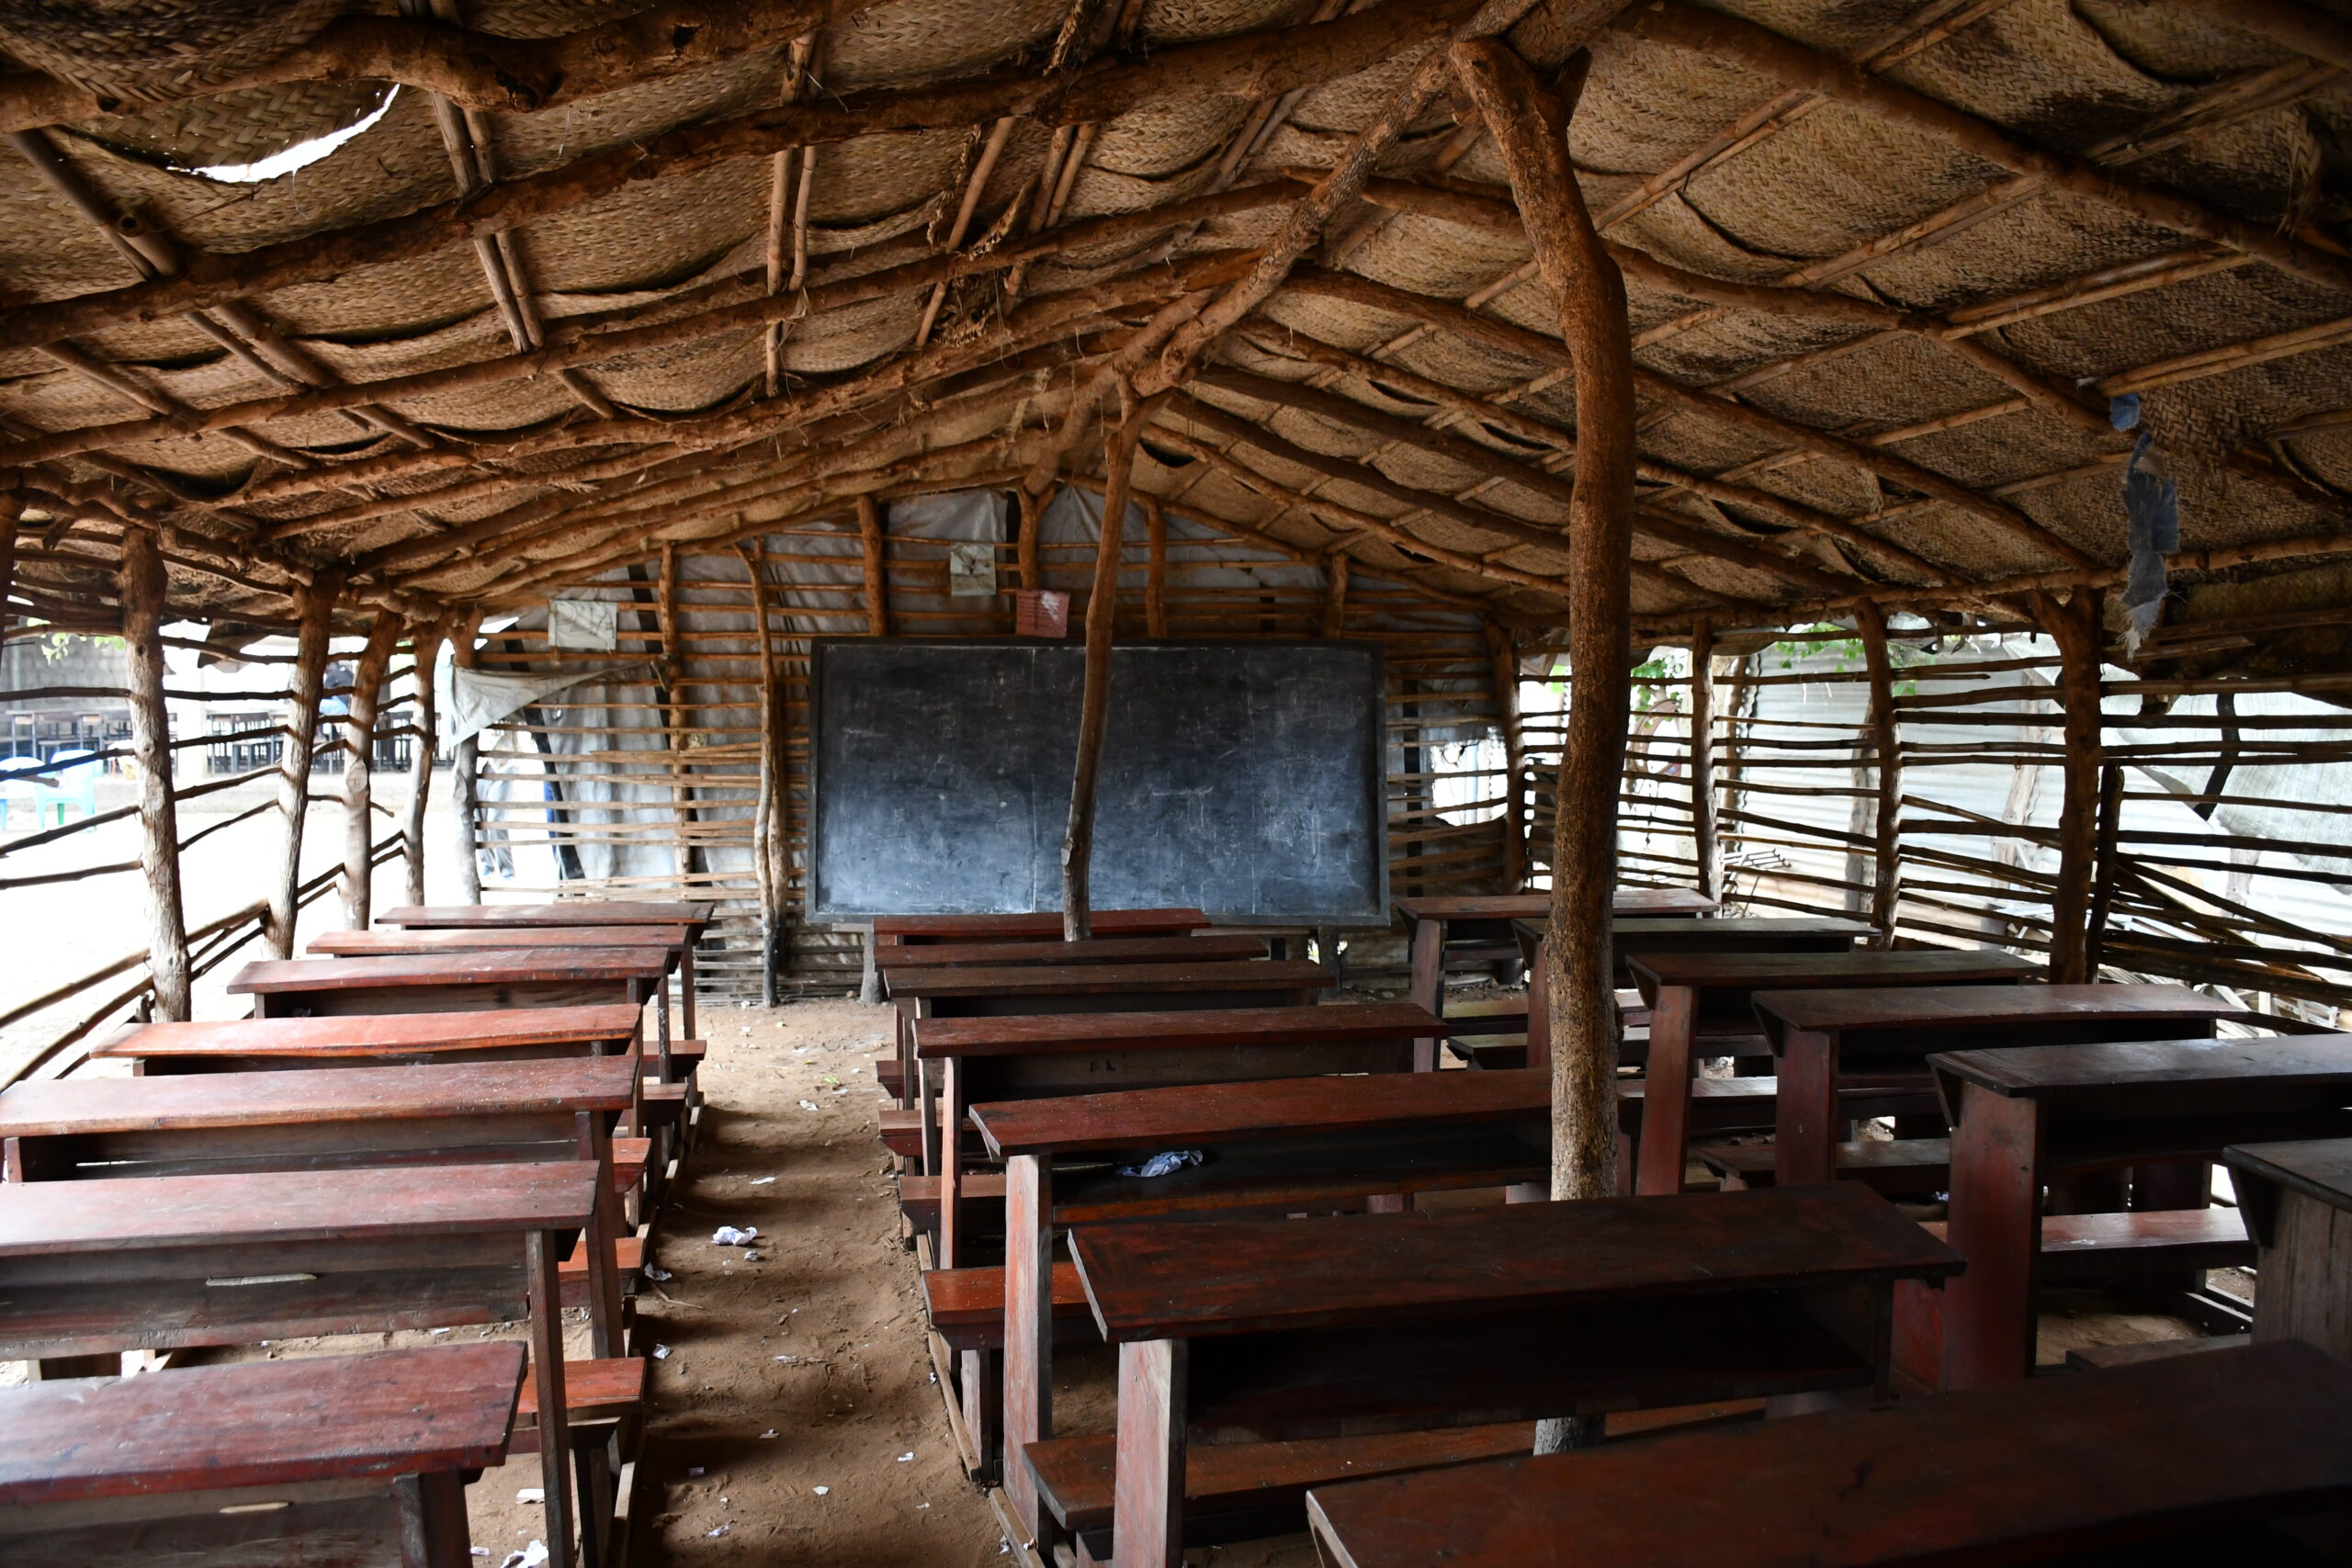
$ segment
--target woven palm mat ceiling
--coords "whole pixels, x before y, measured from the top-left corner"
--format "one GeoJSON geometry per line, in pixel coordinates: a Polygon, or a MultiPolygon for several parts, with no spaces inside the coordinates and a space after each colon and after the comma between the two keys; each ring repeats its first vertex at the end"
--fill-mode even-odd
{"type": "Polygon", "coordinates": [[[2286,570],[2334,549],[2352,493],[2352,20],[2300,0],[1747,0],[1709,10],[1684,0],[797,0],[641,6],[528,0],[57,0],[0,8],[0,481],[17,490],[17,598],[50,619],[102,624],[122,529],[161,528],[178,607],[268,624],[296,580],[336,568],[370,601],[426,615],[454,602],[515,603],[561,577],[841,510],[848,498],[1099,473],[1115,361],[1152,397],[1136,482],[1182,514],[1396,574],[1524,622],[1558,619],[1577,411],[1553,300],[1535,271],[1495,147],[1431,52],[1496,25],[1543,74],[1584,82],[1568,141],[1589,205],[1624,265],[1642,384],[1634,606],[1651,624],[1794,615],[1853,598],[1984,609],[2034,585],[2110,580],[2128,555],[2113,397],[2138,392],[2156,457],[2180,484],[2183,574],[2286,570]],[[341,136],[331,153],[258,182],[207,175],[341,136]]]}

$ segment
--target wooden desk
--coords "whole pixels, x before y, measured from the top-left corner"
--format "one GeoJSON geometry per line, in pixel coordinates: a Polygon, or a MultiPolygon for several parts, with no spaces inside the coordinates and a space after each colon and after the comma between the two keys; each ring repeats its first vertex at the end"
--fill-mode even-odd
{"type": "Polygon", "coordinates": [[[1602,1413],[1721,1399],[1886,1388],[1890,1294],[1896,1280],[1939,1280],[1959,1270],[1959,1259],[1872,1192],[1841,1183],[1802,1190],[1510,1205],[1446,1214],[1133,1224],[1076,1229],[1070,1242],[1100,1327],[1120,1348],[1114,1556],[1120,1568],[1170,1568],[1180,1561],[1186,1444],[1265,1441],[1602,1413]]]}
{"type": "Polygon", "coordinates": [[[2352,1502],[2352,1371],[2302,1345],[2217,1352],[1957,1395],[1905,1400],[1885,1410],[1829,1413],[1318,1488],[1306,1500],[1322,1561],[1352,1568],[1509,1568],[1573,1562],[1580,1568],[1650,1568],[1666,1563],[1750,1568],[1804,1562],[1856,1568],[1914,1563],[2151,1561],[2095,1549],[2203,1544],[2161,1562],[2274,1562],[2278,1536],[2251,1534],[2278,1514],[2352,1502]]]}
{"type": "MultiPolygon", "coordinates": [[[[1017,913],[877,917],[872,923],[876,946],[988,942],[1034,942],[1059,940],[1065,927],[1059,911],[1017,913]]],[[[1210,918],[1198,908],[1164,908],[1094,910],[1090,917],[1090,931],[1096,938],[1151,937],[1187,934],[1211,927],[1210,918]]]]}
{"type": "Polygon", "coordinates": [[[632,1055],[463,1066],[363,1067],[341,1072],[283,1071],[23,1082],[0,1092],[0,1169],[10,1183],[431,1165],[591,1160],[607,1173],[583,1246],[594,1356],[616,1359],[624,1354],[616,1246],[625,1233],[612,1180],[611,1126],[638,1103],[639,1063],[632,1055]]]}
{"type": "Polygon", "coordinates": [[[1942,951],[1845,952],[1650,953],[1632,959],[1633,979],[1652,1009],[1645,1119],[1637,1162],[1635,1191],[1645,1195],[1680,1191],[1688,1156],[1688,1088],[1702,1038],[1753,1031],[1752,998],[1758,991],[1914,985],[2015,984],[2037,977],[2041,972],[2032,963],[2007,953],[1942,951]]]}
{"type": "MultiPolygon", "coordinates": [[[[2119,1168],[2158,1162],[2211,1161],[2232,1144],[2352,1133],[2352,1034],[2226,1040],[2197,1039],[1970,1051],[1936,1055],[1928,1060],[1953,1125],[1949,1237],[1970,1265],[1943,1301],[1944,1386],[1962,1389],[2025,1378],[2032,1367],[2034,1292],[2046,1266],[2049,1232],[2067,1222],[2042,1214],[2041,1188],[2053,1170],[2119,1168]]],[[[2193,1191],[2135,1195],[2135,1206],[2159,1213],[2079,1216],[2111,1227],[2186,1210],[2245,1250],[2245,1235],[2228,1211],[2208,1211],[2201,1179],[2193,1191]]]]}
{"type": "Polygon", "coordinates": [[[1781,1086],[1775,1139],[1775,1179],[1782,1184],[1832,1179],[1840,1125],[1834,1108],[1835,1084],[1845,1063],[1881,1072],[1918,1070],[1930,1054],[1998,1043],[2004,1048],[2211,1035],[2219,1020],[2260,1017],[2180,986],[2165,984],[2014,985],[1931,986],[1759,992],[1752,1004],[1775,1055],[1781,1086]]]}
{"type": "Polygon", "coordinates": [[[463,1568],[470,1560],[463,1475],[503,1461],[525,1363],[520,1345],[479,1344],[175,1371],[164,1375],[36,1384],[0,1390],[0,1558],[25,1564],[164,1562],[412,1562],[422,1568],[463,1568]]]}
{"type": "Polygon", "coordinates": [[[2255,1341],[2302,1340],[2342,1359],[2352,1359],[2352,1137],[2233,1146],[2224,1152],[2250,1231],[2260,1251],[2253,1329],[2255,1341]]]}
{"type": "MultiPolygon", "coordinates": [[[[1530,1072],[1451,1072],[1429,1076],[1393,1072],[1366,1076],[1211,1083],[975,1105],[972,1115],[991,1152],[1006,1160],[1007,1222],[1002,1406],[1007,1453],[1052,1436],[1053,1235],[1056,1229],[1167,1214],[1250,1209],[1325,1212],[1365,1205],[1386,1213],[1415,1190],[1494,1187],[1546,1179],[1549,1168],[1549,1076],[1530,1072]],[[1175,1147],[1204,1149],[1209,1163],[1149,1179],[1116,1175],[1117,1165],[1175,1147]],[[1083,1156],[1083,1173],[1057,1179],[1056,1161],[1083,1156]]],[[[1033,1478],[1017,1463],[1005,1467],[1007,1492],[1033,1531],[1041,1524],[1033,1478]]]]}
{"type": "Polygon", "coordinates": [[[1144,937],[1100,938],[1074,942],[987,942],[899,945],[878,951],[876,964],[888,982],[919,971],[992,966],[1171,964],[1263,959],[1266,955],[1266,941],[1261,937],[1173,934],[1144,937]]]}
{"type": "Polygon", "coordinates": [[[581,1161],[316,1171],[293,1180],[281,1174],[199,1175],[0,1186],[0,1359],[52,1359],[197,1346],[244,1345],[311,1336],[528,1320],[552,1562],[564,1568],[571,1562],[573,1507],[567,1482],[569,1447],[559,1269],[574,1238],[594,1224],[604,1169],[581,1161]]]}
{"type": "Polygon", "coordinates": [[[252,1070],[286,1067],[416,1065],[434,1063],[525,1060],[626,1054],[635,1049],[643,1024],[640,1008],[625,1004],[595,1007],[494,1010],[473,1012],[253,1019],[196,1022],[160,1022],[123,1027],[91,1049],[92,1057],[133,1060],[144,1075],[252,1070]]]}
{"type": "MultiPolygon", "coordinates": [[[[1115,1085],[1138,1087],[1305,1077],[1339,1073],[1396,1072],[1410,1066],[1411,1041],[1439,1025],[1421,1009],[1398,1003],[1361,1006],[1229,1007],[1183,1012],[1046,1013],[1002,1018],[919,1020],[914,1030],[919,1061],[944,1063],[936,1117],[931,1116],[931,1074],[924,1072],[926,1171],[942,1179],[939,1267],[955,1268],[961,1253],[961,1161],[943,1157],[940,1130],[961,1126],[965,1108],[981,1101],[1064,1096],[1115,1085]]],[[[1202,968],[1278,968],[1284,964],[1270,962],[1250,965],[1208,965],[1202,968]]]]}
{"type": "Polygon", "coordinates": [[[681,1025],[685,1038],[697,1036],[695,951],[713,919],[716,906],[712,901],[593,901],[578,899],[526,905],[401,906],[376,917],[378,925],[405,927],[411,930],[462,930],[509,931],[547,928],[583,931],[613,927],[667,927],[679,929],[684,946],[679,960],[681,1025]]]}

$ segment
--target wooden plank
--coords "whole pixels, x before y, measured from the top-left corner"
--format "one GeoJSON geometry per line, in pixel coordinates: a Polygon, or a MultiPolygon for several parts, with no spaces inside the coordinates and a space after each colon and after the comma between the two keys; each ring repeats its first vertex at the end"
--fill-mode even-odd
{"type": "Polygon", "coordinates": [[[2352,1088],[2352,1032],[2232,1039],[2199,1038],[2012,1048],[2007,1047],[1940,1053],[1928,1057],[1950,1114],[1957,1117],[1962,1084],[2005,1097],[2041,1100],[2062,1111],[2082,1106],[2102,1115],[2192,1116],[2248,1111],[2315,1109],[2315,1096],[2334,1087],[2352,1088]]]}
{"type": "Polygon", "coordinates": [[[2017,987],[1927,986],[1882,988],[1793,989],[1759,993],[1755,1003],[1770,1032],[1774,1021],[1788,1028],[1828,1032],[1876,1029],[1911,1029],[1968,1024],[2041,1023],[2077,1018],[2143,1018],[2151,1022],[2225,1018],[2247,1022],[2264,1016],[2178,985],[2158,983],[2101,984],[2017,987]]]}
{"type": "Polygon", "coordinates": [[[2021,1561],[2043,1550],[2081,1550],[2259,1516],[2272,1504],[2338,1505],[2352,1497],[2352,1433],[2341,1417],[2352,1394],[2352,1370],[2304,1346],[2280,1345],[2189,1357],[1857,1412],[1838,1412],[1316,1489],[1308,1496],[1309,1521],[1328,1561],[1352,1568],[1407,1568],[1443,1560],[1452,1568],[1487,1568],[1573,1559],[1582,1568],[1634,1568],[1634,1564],[1821,1562],[1850,1567],[1922,1561],[2021,1561]]]}
{"type": "MultiPolygon", "coordinates": [[[[872,925],[876,938],[904,941],[1044,941],[1060,937],[1063,919],[1058,912],[876,917],[872,925]]],[[[1194,908],[1091,910],[1090,926],[1097,937],[1141,936],[1153,933],[1181,934],[1209,928],[1213,923],[1205,912],[1194,908]]]]}
{"type": "Polygon", "coordinates": [[[1266,942],[1260,937],[1181,934],[1170,936],[1087,939],[1077,942],[967,942],[886,946],[876,949],[876,966],[891,981],[918,970],[1001,965],[1113,964],[1153,964],[1260,959],[1266,956],[1266,942]]]}
{"type": "Polygon", "coordinates": [[[1134,964],[981,967],[910,974],[893,982],[894,996],[920,999],[1058,996],[1079,997],[1159,993],[1227,992],[1329,988],[1337,978],[1322,965],[1295,959],[1165,964],[1134,964]]]}
{"type": "MultiPolygon", "coordinates": [[[[1492,896],[1438,896],[1392,898],[1392,906],[1408,921],[1543,919],[1549,911],[1548,893],[1492,896]]],[[[1620,887],[1613,892],[1612,909],[1621,916],[1711,915],[1720,907],[1718,901],[1696,891],[1673,887],[1620,887]]]]}
{"type": "Polygon", "coordinates": [[[364,1057],[387,1054],[417,1055],[547,1045],[606,1044],[616,1049],[636,1039],[643,1018],[637,1006],[615,1004],[568,1008],[492,1010],[460,1013],[367,1015],[328,1018],[248,1019],[199,1022],[167,1022],[127,1026],[93,1048],[93,1056],[130,1059],[296,1053],[323,1056],[364,1057]]]}
{"type": "Polygon", "coordinates": [[[581,899],[541,904],[424,906],[401,906],[377,915],[377,923],[415,929],[473,929],[650,925],[685,925],[698,929],[711,921],[716,905],[708,901],[629,901],[581,899]]]}
{"type": "Polygon", "coordinates": [[[387,929],[327,932],[312,940],[307,950],[313,954],[345,957],[420,955],[445,953],[521,951],[536,952],[614,948],[660,948],[668,952],[673,967],[692,940],[684,927],[657,925],[578,928],[387,929]]]}
{"type": "Polygon", "coordinates": [[[420,987],[475,987],[572,981],[595,982],[661,981],[668,972],[672,954],[665,949],[635,947],[607,950],[566,949],[548,953],[512,950],[424,955],[253,962],[241,968],[225,987],[232,994],[287,995],[420,987]]]}
{"type": "Polygon", "coordinates": [[[364,1067],[332,1073],[288,1071],[20,1082],[0,1092],[0,1137],[35,1137],[294,1123],[595,1111],[618,1112],[632,1105],[640,1065],[633,1055],[429,1067],[364,1067]]]}
{"type": "Polygon", "coordinates": [[[502,1463],[524,1371],[524,1348],[513,1343],[484,1343],[179,1370],[165,1375],[35,1383],[0,1390],[0,1506],[17,1507],[179,1492],[278,1485],[320,1480],[477,1469],[502,1463]]]}
{"type": "Polygon", "coordinates": [[[1424,1009],[1403,1002],[1357,1005],[1030,1015],[976,1019],[922,1019],[915,1027],[916,1054],[923,1058],[1085,1053],[1104,1050],[1214,1048],[1253,1043],[1335,1044],[1372,1043],[1445,1034],[1449,1028],[1424,1009]]]}
{"type": "Polygon", "coordinates": [[[1960,1271],[1959,1258],[1859,1183],[1734,1193],[1507,1205],[1445,1215],[1374,1215],[1327,1224],[1275,1220],[1129,1224],[1073,1231],[1071,1244],[1105,1337],[1121,1343],[1185,1335],[1227,1335],[1403,1320],[1437,1313],[1536,1311],[1571,1302],[1600,1302],[1901,1277],[1937,1279],[1960,1271]]]}
{"type": "Polygon", "coordinates": [[[1706,990],[1760,991],[1898,984],[1916,979],[1923,983],[2012,982],[2038,976],[2041,967],[2026,958],[2001,952],[1922,951],[1905,950],[1890,952],[1772,953],[1653,953],[1633,958],[1630,967],[1645,999],[1654,1005],[1659,986],[1688,986],[1706,990]]]}

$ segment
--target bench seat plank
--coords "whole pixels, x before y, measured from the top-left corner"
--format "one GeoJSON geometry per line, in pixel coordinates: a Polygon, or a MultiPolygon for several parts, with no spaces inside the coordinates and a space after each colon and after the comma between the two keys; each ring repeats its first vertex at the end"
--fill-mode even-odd
{"type": "Polygon", "coordinates": [[[592,1006],[489,1010],[459,1013],[394,1013],[334,1017],[250,1019],[196,1022],[158,1022],[125,1026],[92,1049],[92,1056],[167,1062],[179,1057],[228,1057],[278,1054],[325,1058],[363,1058],[386,1055],[424,1057],[470,1052],[604,1045],[616,1051],[639,1037],[642,1010],[626,1003],[592,1006]]]}
{"type": "Polygon", "coordinates": [[[307,944],[309,953],[335,957],[409,956],[438,953],[516,951],[540,953],[553,951],[616,948],[661,948],[670,953],[673,964],[688,941],[684,928],[671,926],[617,926],[569,928],[532,927],[410,930],[382,929],[325,932],[307,944]]]}
{"type": "Polygon", "coordinates": [[[671,954],[662,948],[627,947],[615,949],[570,948],[543,953],[504,948],[475,953],[334,959],[262,960],[247,964],[227,983],[230,993],[268,996],[369,990],[392,987],[507,985],[565,982],[658,982],[667,975],[671,954]]]}
{"type": "Polygon", "coordinates": [[[928,1059],[950,1056],[1028,1055],[1151,1048],[1182,1050],[1261,1043],[1271,1039],[1291,1043],[1341,1044],[1405,1041],[1447,1033],[1447,1027],[1426,1010],[1411,1003],[1377,1003],[1362,1005],[1247,1008],[1223,1010],[1037,1014],[991,1018],[922,1019],[916,1031],[917,1055],[928,1059]]]}
{"type": "Polygon", "coordinates": [[[571,899],[546,903],[429,906],[400,906],[376,915],[378,924],[413,929],[573,927],[621,925],[707,925],[717,907],[711,901],[608,900],[571,899]]]}

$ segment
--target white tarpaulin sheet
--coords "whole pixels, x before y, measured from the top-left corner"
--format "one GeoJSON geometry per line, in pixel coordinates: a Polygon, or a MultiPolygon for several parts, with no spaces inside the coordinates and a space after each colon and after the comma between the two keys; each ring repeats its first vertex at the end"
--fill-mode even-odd
{"type": "Polygon", "coordinates": [[[447,660],[440,664],[438,676],[439,744],[446,748],[472,737],[552,694],[592,682],[608,682],[617,672],[604,669],[526,674],[507,674],[456,668],[447,660]]]}

